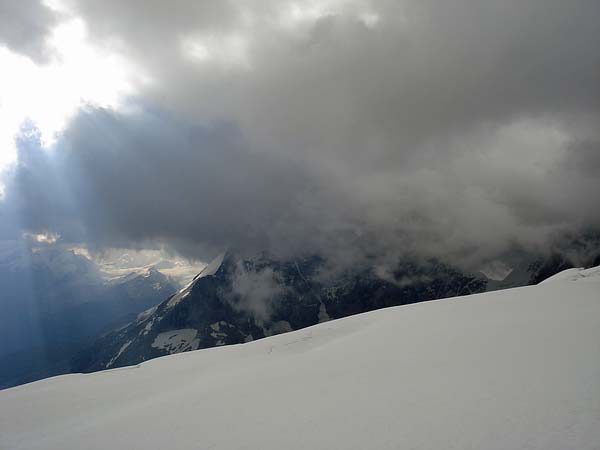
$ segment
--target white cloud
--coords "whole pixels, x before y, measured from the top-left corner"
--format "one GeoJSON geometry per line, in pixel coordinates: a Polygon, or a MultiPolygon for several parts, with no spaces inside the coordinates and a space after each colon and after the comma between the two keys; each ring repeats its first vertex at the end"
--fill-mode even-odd
{"type": "Polygon", "coordinates": [[[0,79],[0,169],[15,160],[15,137],[25,120],[32,121],[41,132],[43,145],[47,146],[53,143],[57,135],[66,125],[75,112],[84,105],[99,107],[118,108],[126,97],[134,92],[134,83],[148,82],[148,78],[140,76],[126,60],[110,50],[94,47],[88,42],[86,26],[80,19],[72,18],[57,25],[47,38],[46,43],[51,55],[47,63],[35,62],[27,56],[22,55],[0,46],[0,65],[2,72],[0,79]]]}

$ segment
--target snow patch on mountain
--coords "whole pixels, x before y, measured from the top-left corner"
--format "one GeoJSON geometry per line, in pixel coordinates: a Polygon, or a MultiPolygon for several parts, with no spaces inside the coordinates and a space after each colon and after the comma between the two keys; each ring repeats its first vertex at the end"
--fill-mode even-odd
{"type": "Polygon", "coordinates": [[[208,276],[214,276],[217,272],[221,266],[225,258],[226,253],[221,253],[208,264],[199,274],[196,279],[202,278],[208,276]]]}
{"type": "Polygon", "coordinates": [[[137,319],[138,322],[143,322],[143,321],[148,319],[156,310],[158,305],[156,305],[138,314],[137,319]]]}
{"type": "Polygon", "coordinates": [[[190,293],[191,284],[185,288],[180,291],[171,298],[167,303],[166,307],[167,309],[172,308],[182,301],[189,297],[190,293]]]}
{"type": "Polygon", "coordinates": [[[154,319],[150,320],[148,320],[148,321],[138,335],[146,335],[151,331],[154,324],[154,319]]]}
{"type": "Polygon", "coordinates": [[[215,258],[187,285],[183,288],[171,298],[168,302],[166,306],[167,309],[173,308],[182,301],[190,297],[191,290],[196,282],[200,279],[209,276],[214,276],[218,271],[222,264],[226,254],[222,253],[215,258]]]}
{"type": "Polygon", "coordinates": [[[170,354],[178,353],[190,350],[197,350],[199,342],[196,338],[197,334],[197,330],[193,329],[181,329],[179,330],[173,330],[161,333],[157,335],[152,344],[152,347],[162,350],[164,350],[170,354]]]}
{"type": "Polygon", "coordinates": [[[132,340],[128,341],[122,346],[117,354],[108,362],[107,367],[108,368],[112,367],[112,366],[114,363],[127,348],[131,344],[132,340]]]}

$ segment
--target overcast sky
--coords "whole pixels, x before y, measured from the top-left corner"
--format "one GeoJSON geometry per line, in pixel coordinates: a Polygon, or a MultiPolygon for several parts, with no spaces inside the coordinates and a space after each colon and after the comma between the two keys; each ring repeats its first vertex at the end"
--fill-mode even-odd
{"type": "Polygon", "coordinates": [[[408,253],[439,257],[459,264],[476,265],[516,247],[543,248],[555,235],[600,227],[600,2],[594,0],[384,0],[261,1],[55,0],[49,2],[0,0],[0,60],[6,75],[0,75],[0,135],[3,195],[0,205],[0,239],[12,239],[24,232],[55,232],[64,241],[93,248],[163,247],[204,260],[225,247],[290,253],[322,251],[343,261],[375,255],[385,259],[408,253]]]}

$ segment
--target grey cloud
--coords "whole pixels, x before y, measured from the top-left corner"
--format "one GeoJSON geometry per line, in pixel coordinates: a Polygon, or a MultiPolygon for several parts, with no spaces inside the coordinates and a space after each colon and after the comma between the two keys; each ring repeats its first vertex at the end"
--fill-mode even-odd
{"type": "Polygon", "coordinates": [[[203,117],[220,114],[238,120],[246,132],[263,145],[269,144],[279,152],[282,146],[293,151],[328,153],[335,160],[341,148],[363,163],[386,165],[390,157],[400,161],[411,155],[414,143],[437,134],[460,131],[482,121],[509,121],[516,115],[598,108],[600,100],[600,63],[597,22],[600,12],[597,2],[584,0],[567,3],[560,1],[458,1],[348,2],[369,5],[382,19],[372,30],[349,14],[326,15],[301,34],[284,30],[276,22],[286,2],[260,2],[251,21],[245,19],[248,13],[239,2],[203,2],[201,8],[194,2],[179,2],[177,8],[158,2],[146,8],[124,7],[121,2],[88,2],[74,5],[98,30],[99,40],[121,35],[140,64],[160,81],[154,93],[171,107],[203,117]],[[215,34],[217,42],[233,34],[246,38],[250,68],[237,70],[208,62],[195,64],[182,57],[179,39],[192,31],[215,34]],[[370,159],[361,158],[368,147],[370,159]],[[140,22],[140,10],[147,20],[140,22]]]}
{"type": "Polygon", "coordinates": [[[103,111],[82,112],[71,124],[47,163],[55,168],[36,171],[41,180],[56,172],[57,184],[70,192],[71,206],[32,206],[56,202],[52,189],[35,188],[35,176],[26,179],[21,166],[17,175],[19,195],[37,195],[21,215],[30,227],[48,227],[61,221],[59,215],[73,217],[72,233],[101,246],[127,246],[127,242],[163,241],[185,253],[206,253],[225,245],[293,252],[319,249],[344,262],[375,255],[386,261],[403,252],[442,257],[470,265],[506,251],[509,246],[541,247],[556,234],[600,225],[597,197],[600,181],[588,173],[595,164],[599,131],[589,124],[600,123],[600,2],[589,0],[430,1],[426,0],[332,2],[321,17],[293,26],[281,19],[289,2],[183,1],[173,2],[69,1],[70,8],[87,22],[93,39],[98,45],[118,41],[123,54],[151,76],[153,83],[139,89],[140,103],[161,112],[128,114],[103,111]],[[196,61],[183,54],[185,39],[207,46],[196,61]],[[366,11],[380,18],[370,24],[361,18],[366,11]]]}
{"type": "Polygon", "coordinates": [[[566,168],[570,169],[577,174],[578,173],[589,177],[596,178],[600,172],[600,141],[596,141],[586,140],[588,141],[575,142],[569,149],[568,155],[566,155],[563,164],[566,168]]]}
{"type": "Polygon", "coordinates": [[[0,0],[0,45],[4,44],[9,48],[14,51],[28,56],[37,62],[45,61],[48,57],[45,40],[52,27],[57,23],[56,14],[45,6],[40,0],[0,0]]]}
{"type": "Polygon", "coordinates": [[[134,243],[166,241],[188,256],[198,256],[194,243],[210,250],[232,245],[267,249],[271,225],[288,219],[295,198],[315,183],[300,164],[285,158],[274,158],[249,152],[235,127],[226,123],[203,127],[178,124],[164,116],[149,113],[122,115],[104,110],[91,110],[78,116],[49,155],[39,147],[39,137],[33,133],[19,145],[19,163],[8,186],[3,211],[12,211],[27,230],[57,229],[65,239],[89,241],[93,245],[114,247],[134,243]]]}

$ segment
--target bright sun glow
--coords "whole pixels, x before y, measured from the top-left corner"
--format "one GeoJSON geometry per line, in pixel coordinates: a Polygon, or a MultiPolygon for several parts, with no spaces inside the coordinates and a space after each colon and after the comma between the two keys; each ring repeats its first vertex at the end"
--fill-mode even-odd
{"type": "Polygon", "coordinates": [[[24,121],[31,120],[40,129],[44,145],[50,145],[65,126],[72,115],[83,105],[117,108],[124,97],[131,94],[133,90],[132,80],[133,70],[128,64],[116,55],[92,47],[87,40],[85,24],[81,20],[72,19],[56,27],[48,40],[48,47],[53,51],[51,60],[48,64],[37,65],[29,58],[13,53],[0,45],[0,66],[3,70],[0,74],[0,169],[14,161],[16,156],[15,145],[15,137],[24,121]]]}

